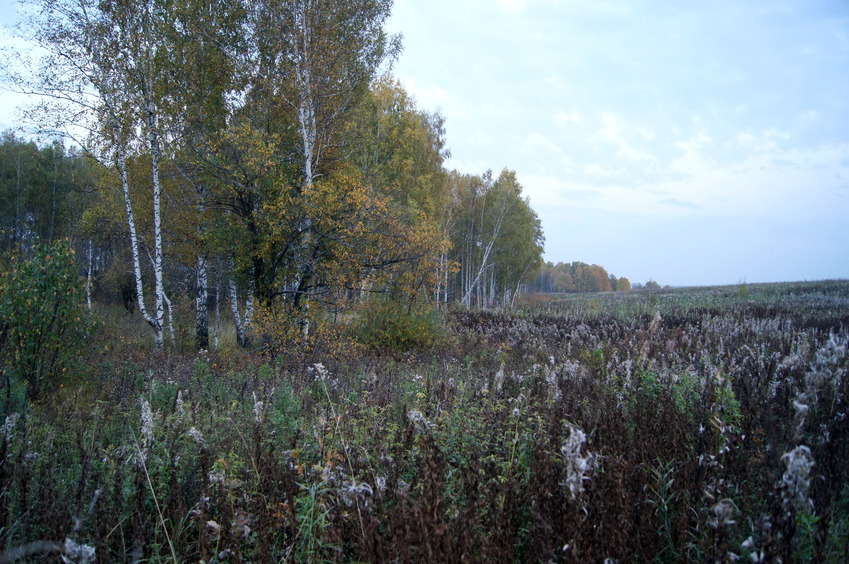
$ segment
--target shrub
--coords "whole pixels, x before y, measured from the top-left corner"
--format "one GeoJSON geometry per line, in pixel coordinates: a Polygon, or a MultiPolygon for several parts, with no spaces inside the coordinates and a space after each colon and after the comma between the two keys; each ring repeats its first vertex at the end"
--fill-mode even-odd
{"type": "Polygon", "coordinates": [[[404,352],[419,348],[428,348],[436,345],[444,338],[446,330],[441,313],[431,306],[416,304],[405,306],[395,301],[383,299],[372,301],[366,305],[352,327],[355,340],[373,350],[381,352],[404,352]]]}
{"type": "Polygon", "coordinates": [[[14,386],[13,380],[26,382],[28,399],[33,399],[43,392],[58,384],[60,378],[72,367],[91,328],[90,318],[85,309],[84,288],[77,270],[72,251],[65,242],[36,247],[32,260],[22,262],[8,272],[0,275],[0,339],[6,375],[7,396],[14,386]]]}

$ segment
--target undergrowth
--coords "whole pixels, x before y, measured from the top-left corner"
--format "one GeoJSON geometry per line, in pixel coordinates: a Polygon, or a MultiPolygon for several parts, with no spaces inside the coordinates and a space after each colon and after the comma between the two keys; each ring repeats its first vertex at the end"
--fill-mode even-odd
{"type": "Polygon", "coordinates": [[[584,308],[555,302],[513,311],[455,311],[444,315],[451,335],[428,349],[355,348],[297,365],[289,354],[247,353],[228,348],[216,353],[174,353],[152,360],[136,341],[121,342],[114,325],[128,322],[122,317],[103,323],[89,345],[86,378],[70,382],[18,411],[5,413],[0,439],[0,561],[37,542],[67,540],[90,549],[98,562],[343,562],[544,562],[817,561],[849,561],[849,427],[846,371],[849,366],[849,282],[775,287],[748,286],[744,296],[736,288],[658,293],[649,305],[645,295],[597,297],[584,308]]]}

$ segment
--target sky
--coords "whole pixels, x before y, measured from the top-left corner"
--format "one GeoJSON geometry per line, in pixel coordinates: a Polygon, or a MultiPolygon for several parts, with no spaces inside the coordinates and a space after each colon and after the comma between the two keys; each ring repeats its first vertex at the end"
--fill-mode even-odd
{"type": "MultiPolygon", "coordinates": [[[[440,111],[446,120],[448,146],[453,154],[446,166],[467,173],[513,169],[543,224],[546,261],[597,263],[621,278],[680,286],[849,278],[849,0],[701,0],[396,0],[388,30],[403,34],[404,49],[392,71],[424,111],[440,111]]],[[[0,89],[0,131],[18,125],[15,109],[22,99],[0,89]]],[[[0,23],[12,23],[17,16],[13,2],[0,0],[0,23]]]]}
{"type": "Polygon", "coordinates": [[[596,263],[634,283],[651,280],[677,286],[849,278],[849,3],[845,0],[708,0],[703,2],[615,0],[396,0],[389,29],[403,34],[404,50],[392,71],[425,111],[439,110],[446,119],[447,142],[453,156],[446,165],[468,174],[513,169],[541,220],[546,239],[545,260],[596,263]]]}

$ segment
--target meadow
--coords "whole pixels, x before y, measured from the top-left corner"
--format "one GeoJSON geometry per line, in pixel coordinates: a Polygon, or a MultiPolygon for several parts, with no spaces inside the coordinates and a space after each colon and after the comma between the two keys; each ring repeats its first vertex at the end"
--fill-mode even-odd
{"type": "Polygon", "coordinates": [[[219,352],[192,352],[188,335],[177,335],[178,346],[155,358],[143,322],[117,309],[105,311],[76,368],[57,388],[28,404],[7,380],[2,400],[4,420],[0,437],[0,561],[135,562],[841,562],[849,561],[849,280],[529,297],[514,310],[449,310],[430,320],[433,339],[399,350],[356,341],[356,335],[332,334],[308,353],[261,345],[247,352],[223,337],[219,352]]]}

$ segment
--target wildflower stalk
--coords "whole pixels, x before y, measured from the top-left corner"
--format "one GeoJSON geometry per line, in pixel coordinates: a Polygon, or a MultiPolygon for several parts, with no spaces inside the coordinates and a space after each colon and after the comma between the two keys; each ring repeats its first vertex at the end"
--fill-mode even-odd
{"type": "Polygon", "coordinates": [[[157,511],[158,516],[169,546],[173,561],[175,564],[179,563],[173,543],[168,532],[168,529],[158,501],[154,487],[150,478],[143,453],[138,441],[134,436],[135,445],[138,453],[140,462],[157,511]]]}

